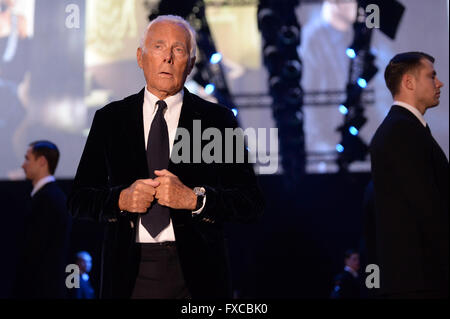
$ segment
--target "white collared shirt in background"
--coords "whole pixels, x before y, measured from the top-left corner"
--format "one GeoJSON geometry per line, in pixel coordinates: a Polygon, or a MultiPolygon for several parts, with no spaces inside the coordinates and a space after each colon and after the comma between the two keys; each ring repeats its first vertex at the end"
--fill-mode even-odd
{"type": "Polygon", "coordinates": [[[35,184],[31,193],[31,197],[32,197],[44,186],[48,183],[52,182],[56,181],[55,180],[54,176],[50,175],[49,175],[42,178],[35,184]]]}

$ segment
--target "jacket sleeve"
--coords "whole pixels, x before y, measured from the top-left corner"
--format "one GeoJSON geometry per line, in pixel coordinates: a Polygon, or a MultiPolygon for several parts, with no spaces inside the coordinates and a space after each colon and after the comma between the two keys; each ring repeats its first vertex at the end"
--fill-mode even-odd
{"type": "MultiPolygon", "coordinates": [[[[218,165],[220,172],[220,182],[216,185],[202,185],[206,190],[206,203],[201,213],[193,217],[210,223],[229,221],[245,223],[255,221],[262,213],[265,205],[263,197],[255,176],[252,164],[249,161],[249,156],[246,147],[244,147],[244,161],[239,161],[234,157],[233,162],[229,163],[225,161],[218,165]]],[[[238,128],[238,124],[232,112],[226,109],[225,118],[225,128],[238,128]]],[[[234,152],[236,153],[236,146],[244,145],[244,136],[239,134],[233,142],[234,152]]],[[[225,157],[225,152],[230,152],[223,142],[223,157],[225,157]]]]}
{"type": "Polygon", "coordinates": [[[119,196],[121,191],[128,186],[124,185],[112,187],[110,183],[107,153],[107,138],[108,128],[111,124],[106,116],[107,114],[102,110],[98,110],[95,114],[93,121],[81,159],[76,174],[71,194],[68,200],[68,206],[69,210],[74,217],[99,221],[108,221],[117,217],[120,211],[118,205],[119,196]]]}

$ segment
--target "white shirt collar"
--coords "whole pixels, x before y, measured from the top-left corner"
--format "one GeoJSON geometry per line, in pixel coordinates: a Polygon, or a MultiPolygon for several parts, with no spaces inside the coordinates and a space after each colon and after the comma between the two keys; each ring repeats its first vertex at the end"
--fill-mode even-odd
{"type": "MultiPolygon", "coordinates": [[[[169,112],[170,113],[173,106],[182,103],[184,95],[184,91],[182,88],[179,92],[174,95],[170,96],[163,100],[166,102],[167,106],[167,112],[169,112]]],[[[156,102],[160,100],[160,99],[150,92],[148,90],[146,84],[145,89],[144,99],[149,103],[149,105],[151,108],[151,114],[155,113],[157,109],[156,106],[156,102]]]]}
{"type": "Polygon", "coordinates": [[[423,125],[425,128],[427,124],[423,116],[418,109],[411,105],[405,102],[399,101],[394,101],[393,105],[397,105],[407,109],[417,117],[423,125]]]}
{"type": "Polygon", "coordinates": [[[352,274],[354,278],[358,277],[358,273],[355,270],[348,266],[346,266],[345,265],[344,270],[352,274]]]}
{"type": "Polygon", "coordinates": [[[36,193],[38,191],[45,185],[48,183],[52,182],[56,181],[55,180],[54,176],[50,175],[47,176],[42,178],[35,184],[31,193],[31,197],[33,197],[36,193]]]}

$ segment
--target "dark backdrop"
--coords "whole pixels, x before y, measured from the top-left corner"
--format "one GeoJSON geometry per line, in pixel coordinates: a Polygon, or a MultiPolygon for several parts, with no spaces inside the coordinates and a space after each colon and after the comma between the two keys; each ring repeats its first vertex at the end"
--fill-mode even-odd
{"type": "MultiPolygon", "coordinates": [[[[248,225],[227,225],[226,229],[235,295],[240,298],[328,298],[331,290],[333,277],[343,268],[343,254],[346,249],[351,248],[363,250],[362,233],[363,216],[362,205],[364,190],[370,178],[370,173],[354,173],[350,174],[331,174],[309,175],[303,177],[296,189],[286,183],[282,176],[274,175],[259,176],[259,182],[266,198],[266,211],[257,223],[248,225]]],[[[32,186],[27,182],[5,182],[0,182],[0,238],[1,252],[0,273],[4,274],[0,287],[0,298],[8,298],[12,286],[23,227],[23,215],[29,208],[29,194],[32,186]]],[[[98,282],[101,242],[103,231],[102,226],[92,222],[74,220],[71,240],[70,262],[74,262],[73,257],[78,250],[88,250],[93,257],[93,268],[91,272],[91,281],[98,292],[98,282]]],[[[72,184],[72,180],[58,180],[60,185],[68,195],[72,184]]]]}

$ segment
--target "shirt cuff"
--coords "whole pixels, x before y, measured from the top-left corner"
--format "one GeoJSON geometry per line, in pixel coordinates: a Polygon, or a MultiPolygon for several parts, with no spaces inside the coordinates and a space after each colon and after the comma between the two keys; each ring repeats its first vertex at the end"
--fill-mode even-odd
{"type": "Polygon", "coordinates": [[[196,211],[192,211],[192,215],[197,215],[201,213],[205,205],[206,201],[206,194],[203,198],[203,202],[201,207],[197,210],[196,211]]]}

